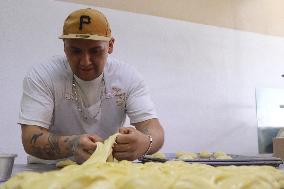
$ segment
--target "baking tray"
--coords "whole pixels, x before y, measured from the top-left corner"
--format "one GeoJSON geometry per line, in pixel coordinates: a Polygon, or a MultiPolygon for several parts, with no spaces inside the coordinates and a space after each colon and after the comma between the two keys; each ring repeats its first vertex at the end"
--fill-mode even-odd
{"type": "Polygon", "coordinates": [[[155,158],[147,155],[143,158],[141,159],[142,163],[147,162],[164,162],[172,160],[176,160],[183,161],[190,163],[196,163],[207,164],[213,166],[223,166],[234,165],[238,166],[245,165],[267,165],[276,167],[280,167],[278,166],[284,163],[283,162],[280,158],[272,157],[252,156],[245,156],[241,155],[229,154],[232,158],[233,159],[223,159],[225,160],[211,158],[205,159],[203,158],[183,160],[176,159],[175,153],[165,153],[166,157],[165,159],[155,158]]]}

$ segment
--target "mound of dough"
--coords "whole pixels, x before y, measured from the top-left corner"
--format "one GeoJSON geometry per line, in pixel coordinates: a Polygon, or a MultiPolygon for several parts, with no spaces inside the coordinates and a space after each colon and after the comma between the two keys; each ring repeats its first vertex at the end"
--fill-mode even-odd
{"type": "Polygon", "coordinates": [[[217,151],[213,153],[213,156],[216,158],[220,156],[226,156],[227,154],[225,152],[221,151],[217,151]]]}
{"type": "Polygon", "coordinates": [[[216,159],[223,160],[227,160],[234,159],[230,156],[228,155],[225,155],[221,156],[217,156],[216,159]]]}
{"type": "Polygon", "coordinates": [[[165,153],[161,152],[157,152],[151,155],[146,155],[149,157],[153,158],[166,159],[166,157],[165,153]]]}
{"type": "Polygon", "coordinates": [[[199,156],[195,153],[191,152],[176,152],[176,159],[184,160],[197,159],[198,157],[199,156]]]}
{"type": "Polygon", "coordinates": [[[77,164],[77,163],[69,159],[65,160],[63,160],[58,162],[57,164],[56,162],[56,167],[58,168],[62,168],[70,165],[74,165],[77,164]]]}
{"type": "Polygon", "coordinates": [[[191,160],[196,159],[194,157],[189,154],[184,154],[180,156],[176,159],[183,160],[191,160]]]}
{"type": "Polygon", "coordinates": [[[151,162],[143,164],[139,163],[133,163],[128,161],[110,162],[115,160],[112,156],[112,145],[115,141],[116,136],[112,136],[103,143],[101,143],[90,159],[81,165],[70,165],[60,170],[41,173],[27,172],[20,173],[13,177],[5,183],[0,185],[0,189],[66,189],[64,188],[73,189],[134,189],[156,188],[171,189],[169,188],[181,189],[269,189],[277,189],[284,188],[284,177],[281,171],[269,166],[243,166],[239,167],[233,166],[214,167],[203,164],[189,164],[182,161],[168,161],[165,163],[157,163],[151,162]]]}
{"type": "Polygon", "coordinates": [[[211,152],[206,151],[202,151],[199,153],[199,157],[202,158],[210,158],[212,154],[211,152]]]}
{"type": "Polygon", "coordinates": [[[226,160],[233,159],[233,158],[224,152],[220,151],[216,151],[218,152],[214,152],[213,155],[215,159],[219,159],[222,160],[220,159],[226,160]]]}

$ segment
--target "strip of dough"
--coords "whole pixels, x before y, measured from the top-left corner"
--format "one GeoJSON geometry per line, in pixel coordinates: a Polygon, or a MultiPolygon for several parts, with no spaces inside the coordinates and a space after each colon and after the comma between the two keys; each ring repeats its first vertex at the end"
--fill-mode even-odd
{"type": "Polygon", "coordinates": [[[83,163],[83,165],[87,165],[96,163],[113,162],[119,162],[113,157],[112,152],[112,148],[115,143],[116,139],[116,138],[119,134],[120,133],[116,133],[108,138],[108,139],[104,141],[104,143],[99,142],[95,143],[97,144],[97,147],[95,151],[88,160],[83,163]]]}

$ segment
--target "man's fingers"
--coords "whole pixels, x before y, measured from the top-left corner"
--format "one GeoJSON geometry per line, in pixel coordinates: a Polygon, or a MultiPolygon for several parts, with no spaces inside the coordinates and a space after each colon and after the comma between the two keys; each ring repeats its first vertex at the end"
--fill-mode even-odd
{"type": "Polygon", "coordinates": [[[121,134],[117,136],[116,141],[117,144],[128,144],[133,142],[134,140],[133,136],[134,138],[134,136],[130,134],[121,134]]]}
{"type": "Polygon", "coordinates": [[[76,162],[80,164],[81,164],[87,160],[88,158],[89,160],[90,154],[89,153],[82,149],[81,149],[77,151],[75,155],[76,162]]]}
{"type": "Polygon", "coordinates": [[[129,134],[135,130],[135,128],[131,127],[120,127],[119,129],[119,133],[124,134],[129,134]]]}
{"type": "Polygon", "coordinates": [[[96,135],[89,135],[88,137],[91,141],[95,143],[96,142],[101,142],[104,140],[102,138],[96,135]]]}
{"type": "Polygon", "coordinates": [[[119,129],[119,133],[124,134],[128,134],[129,133],[129,129],[125,128],[126,127],[122,127],[120,128],[119,129]]]}
{"type": "Polygon", "coordinates": [[[128,143],[128,137],[122,135],[118,135],[116,138],[116,143],[119,144],[124,144],[128,143]]]}
{"type": "Polygon", "coordinates": [[[95,151],[97,146],[97,144],[92,142],[90,143],[87,144],[87,142],[83,147],[84,150],[87,151],[95,151]]]}
{"type": "Polygon", "coordinates": [[[132,147],[128,144],[114,144],[113,151],[116,152],[127,152],[132,151],[134,150],[130,148],[132,147]]]}
{"type": "Polygon", "coordinates": [[[114,152],[113,155],[117,160],[129,160],[130,161],[135,160],[135,158],[131,153],[123,152],[114,152]]]}
{"type": "Polygon", "coordinates": [[[98,144],[94,143],[102,139],[96,135],[90,135],[84,134],[86,135],[81,135],[80,138],[79,144],[76,149],[77,149],[74,154],[76,161],[76,162],[81,164],[82,163],[87,160],[96,149],[98,144]]]}
{"type": "Polygon", "coordinates": [[[123,127],[119,129],[119,132],[122,133],[118,135],[116,139],[116,142],[119,144],[125,144],[130,143],[134,140],[133,137],[134,137],[133,133],[136,132],[136,129],[131,127],[123,127]]]}
{"type": "Polygon", "coordinates": [[[94,151],[96,149],[97,145],[97,144],[92,141],[89,137],[90,136],[85,136],[87,137],[84,137],[81,139],[79,147],[81,147],[83,150],[87,151],[91,151],[89,150],[94,151]]]}

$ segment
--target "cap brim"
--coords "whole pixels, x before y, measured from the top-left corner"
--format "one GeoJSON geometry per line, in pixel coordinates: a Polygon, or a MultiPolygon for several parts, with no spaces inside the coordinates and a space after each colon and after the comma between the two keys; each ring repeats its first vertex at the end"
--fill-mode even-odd
{"type": "Polygon", "coordinates": [[[69,34],[67,35],[63,35],[59,36],[59,39],[82,39],[95,40],[106,41],[110,41],[111,39],[111,37],[99,36],[99,35],[83,34],[69,34]]]}

